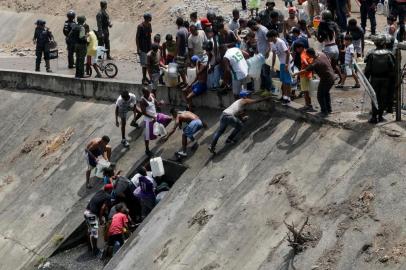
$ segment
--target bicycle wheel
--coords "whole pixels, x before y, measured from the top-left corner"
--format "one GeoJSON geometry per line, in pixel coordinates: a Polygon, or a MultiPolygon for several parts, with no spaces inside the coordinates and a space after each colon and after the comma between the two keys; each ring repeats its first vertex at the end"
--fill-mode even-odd
{"type": "Polygon", "coordinates": [[[107,77],[112,78],[113,78],[117,75],[118,71],[118,69],[116,65],[112,63],[109,63],[105,65],[105,69],[104,71],[107,77]]]}

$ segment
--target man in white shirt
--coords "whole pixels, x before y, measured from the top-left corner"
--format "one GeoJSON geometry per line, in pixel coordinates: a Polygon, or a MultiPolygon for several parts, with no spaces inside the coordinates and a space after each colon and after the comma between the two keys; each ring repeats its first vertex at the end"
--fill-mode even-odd
{"type": "Polygon", "coordinates": [[[286,104],[290,103],[291,87],[292,82],[292,78],[290,72],[289,73],[290,53],[288,47],[284,41],[277,36],[279,36],[278,32],[274,30],[270,30],[267,34],[268,41],[272,43],[273,58],[272,59],[272,65],[271,69],[274,70],[275,62],[277,55],[280,62],[280,78],[282,85],[282,104],[286,104]]]}
{"type": "Polygon", "coordinates": [[[134,118],[130,125],[138,128],[137,120],[142,116],[142,112],[137,106],[137,100],[134,94],[130,93],[125,89],[118,98],[116,102],[115,116],[116,122],[116,126],[119,127],[120,125],[118,119],[120,116],[121,124],[121,128],[122,140],[121,142],[124,147],[130,147],[125,135],[127,133],[125,132],[127,117],[127,113],[131,111],[134,113],[134,118]]]}
{"type": "MultiPolygon", "coordinates": [[[[267,38],[268,29],[257,21],[253,19],[248,22],[248,27],[255,33],[257,42],[257,47],[258,53],[262,54],[265,58],[270,48],[270,44],[267,38]]],[[[261,94],[261,96],[265,96],[270,95],[270,91],[272,90],[272,82],[271,71],[270,66],[264,63],[261,69],[261,89],[264,90],[261,94]]]]}
{"type": "Polygon", "coordinates": [[[201,59],[204,53],[203,44],[207,39],[205,32],[202,30],[198,30],[196,25],[191,24],[189,29],[191,33],[188,39],[189,56],[190,58],[194,55],[200,56],[199,57],[201,59]]]}
{"type": "Polygon", "coordinates": [[[224,84],[229,85],[231,80],[233,94],[236,100],[239,99],[239,95],[243,88],[243,85],[247,83],[248,71],[248,64],[245,59],[244,52],[237,48],[232,48],[228,49],[223,44],[220,48],[220,52],[223,57],[224,74],[223,81],[224,84]]]}

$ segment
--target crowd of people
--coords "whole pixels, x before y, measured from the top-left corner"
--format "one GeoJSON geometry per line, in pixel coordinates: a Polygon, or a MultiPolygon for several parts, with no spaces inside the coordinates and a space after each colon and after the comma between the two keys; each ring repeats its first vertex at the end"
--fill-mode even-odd
{"type": "MultiPolygon", "coordinates": [[[[314,111],[313,105],[309,91],[311,82],[316,74],[319,79],[317,94],[321,117],[332,113],[330,90],[335,84],[337,88],[343,88],[349,75],[356,81],[352,88],[360,88],[360,78],[353,66],[357,58],[363,57],[366,64],[365,75],[375,90],[377,102],[372,104],[371,124],[383,121],[383,111],[391,112],[393,104],[395,61],[392,51],[395,41],[404,41],[404,14],[398,12],[403,6],[402,1],[394,2],[397,9],[388,18],[384,35],[373,37],[377,49],[364,54],[366,34],[364,15],[360,26],[355,18],[347,20],[348,6],[332,5],[331,0],[324,3],[327,8],[321,12],[318,0],[308,0],[310,19],[320,15],[320,24],[316,26],[298,16],[298,10],[287,1],[287,14],[277,9],[274,1],[267,1],[264,10],[248,5],[251,10],[251,16],[247,18],[240,17],[240,10],[234,9],[230,22],[210,11],[201,19],[196,12],[191,13],[189,22],[180,17],[176,19],[177,32],[175,37],[168,34],[161,45],[161,35],[152,36],[152,14],[144,13],[143,20],[137,27],[136,44],[142,70],[143,95],[138,98],[132,93],[122,91],[116,102],[115,117],[116,125],[121,128],[122,146],[128,148],[130,144],[126,137],[126,126],[129,113],[134,115],[130,125],[136,128],[144,127],[145,154],[151,157],[155,154],[150,150],[150,141],[158,138],[154,127],[158,124],[165,128],[173,121],[173,128],[160,139],[164,142],[178,130],[182,129],[182,148],[175,155],[186,158],[188,141],[193,142],[192,149],[197,147],[196,134],[208,125],[193,111],[192,99],[210,89],[231,89],[236,100],[222,112],[217,129],[209,146],[209,151],[215,155],[218,141],[229,125],[234,128],[226,140],[225,144],[233,144],[248,118],[245,112],[246,106],[271,99],[275,90],[274,80],[277,76],[281,84],[281,103],[286,104],[300,95],[304,96],[305,104],[302,111],[314,111]],[[179,84],[188,105],[185,112],[172,108],[169,115],[159,112],[163,103],[155,99],[159,84],[165,83],[162,70],[172,63],[176,63],[179,84]],[[195,79],[188,80],[187,70],[191,67],[196,69],[195,79]],[[310,46],[315,42],[322,43],[322,52],[310,46]],[[261,89],[260,98],[256,99],[251,98],[256,89],[261,89]],[[401,20],[397,26],[395,14],[401,20]],[[138,123],[143,116],[143,124],[138,123]]],[[[93,249],[97,251],[98,225],[107,223],[105,239],[114,252],[121,246],[132,225],[141,222],[169,189],[168,184],[155,179],[145,167],[140,167],[137,174],[130,180],[124,177],[111,166],[103,170],[104,188],[94,195],[86,209],[85,216],[93,249]]],[[[90,175],[100,159],[111,160],[110,138],[105,136],[91,141],[85,148],[88,169],[86,173],[86,186],[90,188],[90,175]]],[[[88,31],[84,26],[85,19],[79,16],[74,26],[66,25],[69,38],[74,32],[84,43],[76,43],[74,50],[68,41],[69,59],[71,66],[73,52],[82,56],[81,45],[85,46],[88,31]]],[[[101,25],[103,41],[108,47],[108,28],[112,26],[109,22],[101,25]]],[[[376,34],[374,14],[369,8],[368,15],[371,21],[371,35],[376,34]]],[[[41,35],[37,36],[37,50],[44,51],[39,43],[41,35]]],[[[365,5],[371,2],[361,0],[361,14],[365,5]]],[[[246,3],[242,2],[244,10],[246,3]]]]}

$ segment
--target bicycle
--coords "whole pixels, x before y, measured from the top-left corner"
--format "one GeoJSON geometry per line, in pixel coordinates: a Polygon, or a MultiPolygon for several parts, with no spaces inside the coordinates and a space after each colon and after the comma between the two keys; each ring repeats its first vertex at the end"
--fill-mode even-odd
{"type": "MultiPolygon", "coordinates": [[[[109,78],[113,78],[118,74],[118,70],[117,66],[113,63],[110,62],[105,64],[106,54],[108,50],[104,49],[100,51],[102,51],[102,55],[95,56],[97,57],[97,62],[96,64],[99,69],[101,73],[103,73],[109,78]]],[[[92,66],[87,63],[85,63],[85,72],[87,76],[91,77],[92,75],[93,69],[92,71],[92,66]]]]}

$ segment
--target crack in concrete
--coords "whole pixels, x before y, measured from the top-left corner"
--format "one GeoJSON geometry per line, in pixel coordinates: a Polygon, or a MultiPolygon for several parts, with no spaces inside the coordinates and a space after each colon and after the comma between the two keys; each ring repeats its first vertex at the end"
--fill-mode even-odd
{"type": "Polygon", "coordinates": [[[4,235],[0,233],[0,236],[5,240],[7,240],[13,243],[18,245],[19,246],[24,250],[26,250],[35,255],[40,256],[40,254],[36,251],[35,250],[30,248],[19,241],[15,239],[8,236],[4,235]]]}

